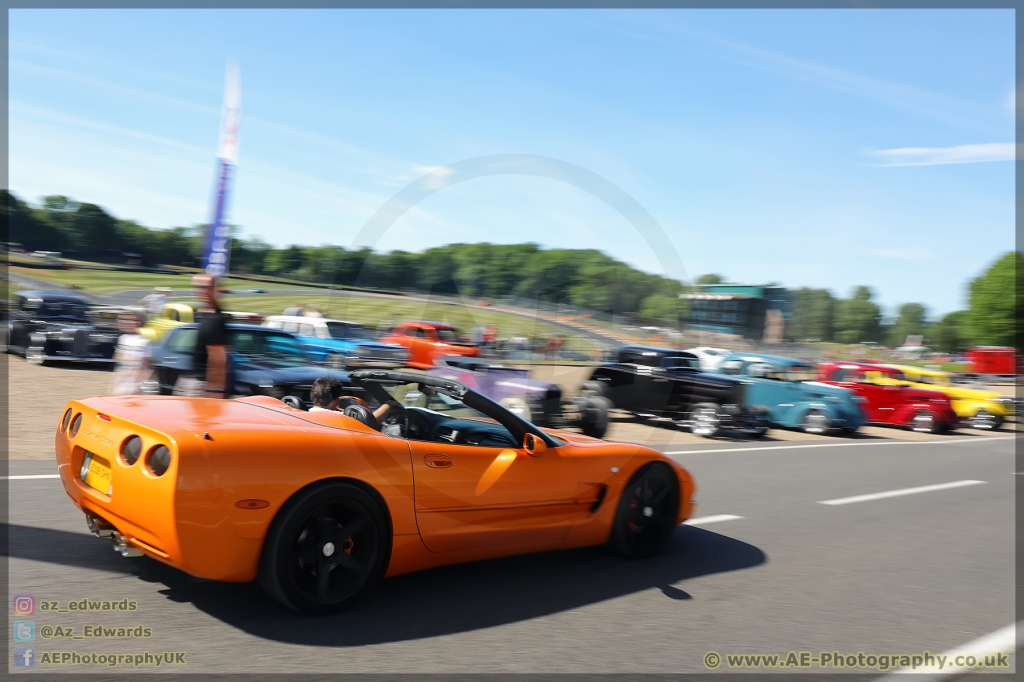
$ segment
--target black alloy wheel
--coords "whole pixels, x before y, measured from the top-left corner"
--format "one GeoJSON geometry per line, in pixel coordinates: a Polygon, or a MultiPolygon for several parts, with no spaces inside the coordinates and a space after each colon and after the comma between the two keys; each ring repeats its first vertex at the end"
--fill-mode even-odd
{"type": "Polygon", "coordinates": [[[382,573],[385,567],[390,543],[385,516],[376,500],[364,490],[350,483],[333,481],[312,486],[299,493],[282,508],[272,525],[264,545],[259,574],[259,580],[264,589],[277,600],[298,611],[314,614],[329,614],[345,609],[366,591],[382,573]]]}
{"type": "Polygon", "coordinates": [[[641,469],[624,489],[619,501],[609,541],[610,547],[618,553],[631,558],[647,558],[659,553],[669,541],[676,525],[679,509],[679,487],[677,478],[669,465],[661,462],[654,462],[641,469]]]}

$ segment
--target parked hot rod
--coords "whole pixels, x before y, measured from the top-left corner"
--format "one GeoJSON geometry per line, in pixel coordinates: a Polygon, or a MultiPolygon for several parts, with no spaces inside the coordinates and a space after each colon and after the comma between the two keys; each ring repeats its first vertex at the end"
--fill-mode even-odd
{"type": "Polygon", "coordinates": [[[611,351],[612,361],[594,369],[589,378],[581,387],[583,395],[598,395],[609,399],[614,406],[641,418],[661,418],[689,428],[696,434],[712,438],[724,429],[738,430],[758,438],[768,431],[769,415],[765,408],[753,404],[746,394],[747,384],[739,379],[701,372],[697,356],[689,352],[666,348],[639,346],[623,346],[611,351]]]}
{"type": "Polygon", "coordinates": [[[813,434],[835,433],[852,434],[864,423],[865,417],[853,392],[847,389],[818,382],[816,368],[808,362],[793,358],[745,352],[736,352],[724,358],[717,371],[725,375],[742,379],[750,384],[745,397],[750,403],[767,406],[773,426],[799,429],[813,434]]]}

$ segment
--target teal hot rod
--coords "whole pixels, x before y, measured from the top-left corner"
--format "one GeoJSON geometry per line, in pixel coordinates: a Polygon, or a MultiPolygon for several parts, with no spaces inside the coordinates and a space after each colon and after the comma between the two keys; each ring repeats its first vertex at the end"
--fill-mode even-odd
{"type": "Polygon", "coordinates": [[[817,382],[815,366],[799,359],[757,353],[735,352],[723,358],[717,369],[718,373],[737,377],[749,383],[745,396],[747,402],[768,407],[773,426],[800,429],[808,433],[838,433],[853,434],[864,422],[864,415],[856,395],[850,390],[817,382]]]}

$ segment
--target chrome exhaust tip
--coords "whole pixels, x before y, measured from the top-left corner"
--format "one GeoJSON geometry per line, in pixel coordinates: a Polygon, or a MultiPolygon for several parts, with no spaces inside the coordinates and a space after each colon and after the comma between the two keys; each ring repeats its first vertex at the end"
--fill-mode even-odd
{"type": "Polygon", "coordinates": [[[89,531],[98,537],[111,537],[116,531],[111,527],[105,527],[101,525],[101,520],[87,514],[85,517],[89,531]]]}
{"type": "Polygon", "coordinates": [[[111,536],[113,549],[124,557],[140,557],[145,555],[142,551],[128,544],[127,538],[115,530],[111,536]]]}

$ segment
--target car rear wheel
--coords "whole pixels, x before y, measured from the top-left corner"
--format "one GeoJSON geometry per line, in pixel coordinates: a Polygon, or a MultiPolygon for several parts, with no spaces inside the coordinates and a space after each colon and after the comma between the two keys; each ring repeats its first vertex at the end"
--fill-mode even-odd
{"type": "Polygon", "coordinates": [[[679,511],[679,491],[678,480],[669,465],[655,461],[638,471],[624,489],[619,501],[608,545],[618,553],[631,558],[646,558],[658,554],[670,540],[679,511]]]}
{"type": "Polygon", "coordinates": [[[9,325],[4,325],[2,330],[0,330],[0,353],[9,353],[9,341],[11,334],[9,325]]]}
{"type": "Polygon", "coordinates": [[[801,428],[805,433],[814,434],[823,434],[828,432],[831,427],[831,423],[827,415],[818,410],[810,410],[805,414],[801,423],[801,428]]]}
{"type": "Polygon", "coordinates": [[[721,419],[718,406],[711,403],[702,403],[694,406],[691,411],[690,426],[691,433],[709,438],[717,435],[721,428],[721,419]]]}
{"type": "Polygon", "coordinates": [[[580,395],[584,397],[596,396],[609,399],[609,390],[605,383],[600,381],[584,381],[580,387],[580,395]]]}
{"type": "Polygon", "coordinates": [[[313,614],[327,614],[343,610],[368,590],[384,571],[389,545],[389,532],[384,513],[375,499],[362,489],[349,483],[334,481],[312,486],[299,493],[284,506],[273,522],[265,540],[258,576],[260,584],[271,596],[292,609],[313,614]]]}
{"type": "Polygon", "coordinates": [[[25,359],[28,363],[44,366],[48,363],[47,362],[44,357],[42,348],[38,347],[27,347],[25,353],[25,359]]]}
{"type": "Polygon", "coordinates": [[[330,353],[326,359],[325,364],[329,369],[346,371],[347,365],[347,359],[343,354],[337,353],[330,353]]]}
{"type": "Polygon", "coordinates": [[[532,412],[527,402],[523,398],[513,396],[504,398],[500,400],[500,404],[513,413],[527,421],[532,421],[532,412]]]}
{"type": "Polygon", "coordinates": [[[920,410],[913,415],[907,426],[912,431],[923,433],[938,433],[940,429],[940,423],[935,414],[926,410],[920,410]]]}
{"type": "Polygon", "coordinates": [[[595,438],[602,438],[606,432],[609,422],[609,411],[612,403],[606,398],[598,396],[586,397],[580,409],[581,413],[580,426],[583,434],[595,438]]]}

